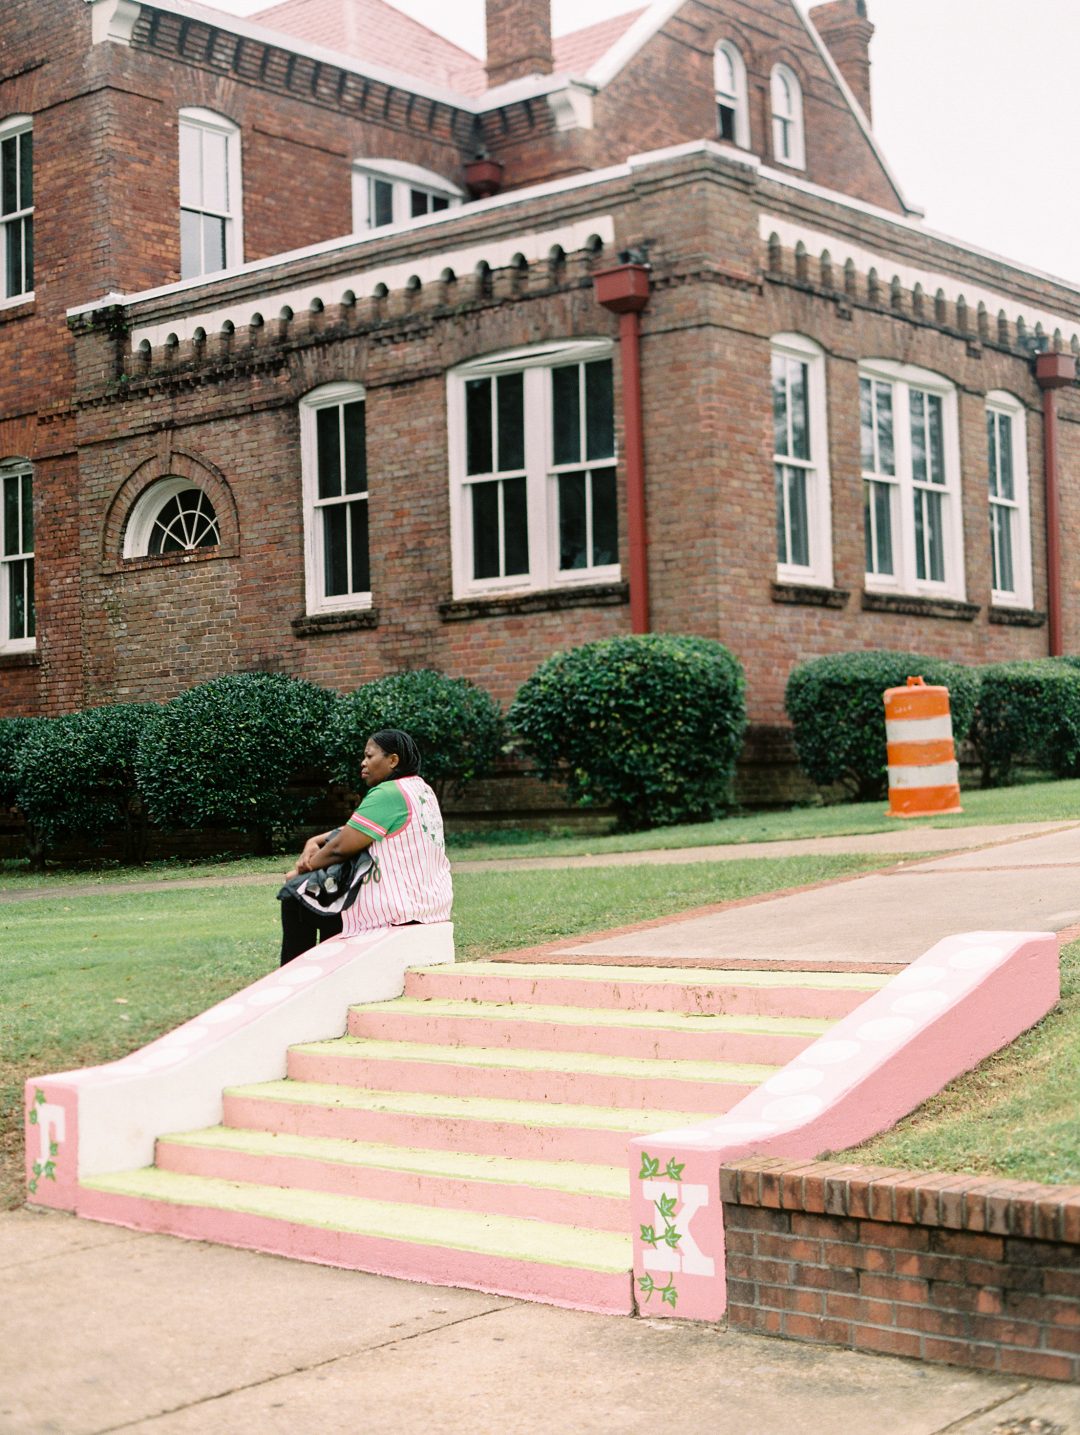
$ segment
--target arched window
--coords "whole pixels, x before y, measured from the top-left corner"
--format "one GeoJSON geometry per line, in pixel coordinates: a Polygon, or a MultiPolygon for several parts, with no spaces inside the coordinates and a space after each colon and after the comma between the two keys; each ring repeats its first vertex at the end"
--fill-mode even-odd
{"type": "Polygon", "coordinates": [[[187,279],[233,267],[243,261],[240,132],[233,122],[208,110],[187,108],[179,111],[179,134],[181,277],[187,279]]]}
{"type": "Polygon", "coordinates": [[[0,652],[27,651],[35,646],[34,564],[34,536],[32,490],[32,469],[26,461],[16,459],[0,463],[0,652]]]}
{"type": "Polygon", "coordinates": [[[719,138],[745,148],[750,147],[746,71],[740,50],[726,39],[717,45],[714,57],[714,67],[717,113],[717,130],[719,138]]]}
{"type": "Polygon", "coordinates": [[[301,401],[301,455],[304,505],[307,612],[312,613],[369,607],[372,601],[369,551],[368,482],[365,417],[365,391],[359,383],[344,382],[325,385],[307,394],[301,401]]]}
{"type": "Polygon", "coordinates": [[[125,530],[123,557],[166,556],[219,546],[220,540],[220,524],[211,500],[202,488],[181,477],[167,477],[152,484],[134,505],[125,530]]]}
{"type": "Polygon", "coordinates": [[[805,148],[802,94],[799,80],[788,66],[780,64],[774,67],[771,76],[772,138],[773,158],[777,161],[796,168],[805,168],[805,148]]]}
{"type": "Polygon", "coordinates": [[[399,225],[461,204],[464,194],[456,185],[432,171],[402,161],[362,159],[355,162],[353,169],[353,226],[356,233],[392,225],[399,225]]]}

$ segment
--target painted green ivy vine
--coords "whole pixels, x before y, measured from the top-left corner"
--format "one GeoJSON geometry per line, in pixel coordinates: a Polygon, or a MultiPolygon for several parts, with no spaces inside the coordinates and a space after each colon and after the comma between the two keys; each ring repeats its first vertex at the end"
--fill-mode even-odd
{"type": "MultiPolygon", "coordinates": [[[[36,1193],[40,1179],[56,1180],[56,1158],[59,1152],[58,1143],[54,1140],[49,1141],[49,1159],[35,1161],[32,1166],[32,1175],[28,1185],[29,1194],[36,1193]]],[[[36,1089],[33,1103],[29,1112],[28,1121],[31,1126],[37,1125],[39,1120],[38,1108],[46,1103],[46,1097],[42,1090],[36,1089]]]]}
{"type": "MultiPolygon", "coordinates": [[[[663,1223],[663,1230],[658,1232],[654,1224],[641,1224],[640,1241],[653,1249],[662,1243],[671,1249],[677,1249],[681,1237],[673,1222],[677,1201],[675,1196],[662,1195],[654,1204],[663,1223]]],[[[657,1285],[650,1274],[646,1273],[638,1278],[638,1285],[647,1303],[654,1292],[660,1294],[662,1302],[676,1309],[678,1296],[673,1276],[669,1276],[667,1284],[662,1287],[657,1285]]],[[[643,1152],[639,1179],[643,1181],[661,1177],[660,1158],[654,1158],[643,1152]]],[[[666,1178],[675,1183],[681,1181],[685,1163],[679,1163],[672,1157],[668,1161],[663,1173],[666,1178]]]]}

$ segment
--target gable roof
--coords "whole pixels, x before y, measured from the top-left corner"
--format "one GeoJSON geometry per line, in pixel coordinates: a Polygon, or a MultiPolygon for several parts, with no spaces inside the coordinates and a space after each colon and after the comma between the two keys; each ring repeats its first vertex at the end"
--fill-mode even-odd
{"type": "MultiPolygon", "coordinates": [[[[386,65],[473,98],[481,97],[489,87],[483,61],[382,0],[286,0],[250,16],[255,23],[282,31],[298,39],[366,61],[386,65]]],[[[644,11],[639,8],[553,39],[554,72],[582,75],[607,53],[644,11]]]]}

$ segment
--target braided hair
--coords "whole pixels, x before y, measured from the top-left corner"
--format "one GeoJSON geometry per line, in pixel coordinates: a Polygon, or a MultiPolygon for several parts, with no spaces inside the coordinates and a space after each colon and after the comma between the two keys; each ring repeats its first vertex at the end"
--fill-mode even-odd
{"type": "Polygon", "coordinates": [[[421,755],[415,740],[407,733],[398,729],[385,729],[372,734],[368,739],[389,755],[396,755],[399,760],[394,775],[400,777],[419,775],[421,767],[421,755]]]}

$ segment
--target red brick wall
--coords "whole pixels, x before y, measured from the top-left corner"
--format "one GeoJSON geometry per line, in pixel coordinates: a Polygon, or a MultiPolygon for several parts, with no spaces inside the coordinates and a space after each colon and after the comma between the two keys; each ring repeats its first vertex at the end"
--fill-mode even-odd
{"type": "Polygon", "coordinates": [[[727,1259],[729,1324],[755,1332],[1021,1376],[1075,1381],[1080,1375],[1080,1189],[944,1174],[919,1175],[889,1169],[765,1158],[734,1163],[721,1172],[727,1259]]]}

